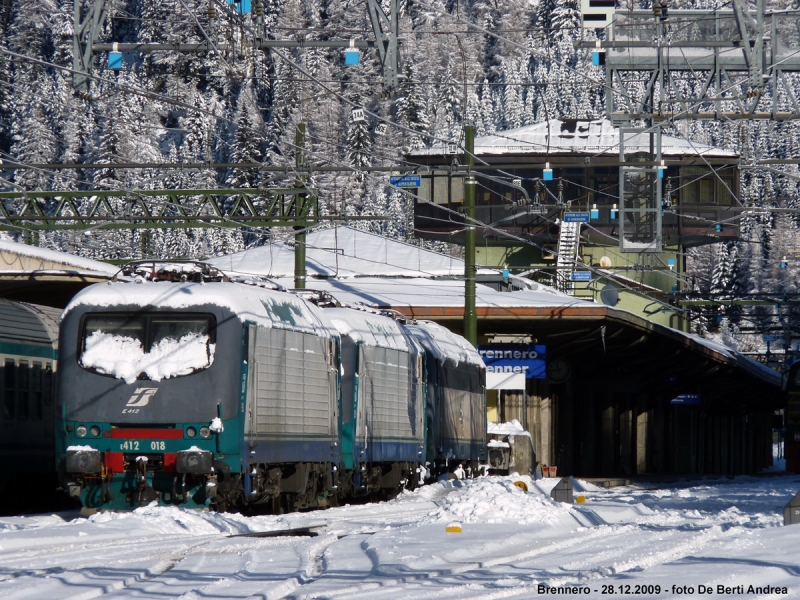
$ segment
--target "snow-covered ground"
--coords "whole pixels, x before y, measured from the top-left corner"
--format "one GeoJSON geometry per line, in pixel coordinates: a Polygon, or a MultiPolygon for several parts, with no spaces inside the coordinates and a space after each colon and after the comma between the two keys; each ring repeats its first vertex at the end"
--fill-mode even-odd
{"type": "Polygon", "coordinates": [[[300,514],[250,517],[147,506],[130,513],[100,513],[89,517],[37,516],[0,519],[0,598],[158,598],[162,599],[249,598],[484,598],[585,597],[696,597],[709,589],[714,597],[800,598],[800,526],[783,527],[783,507],[800,489],[800,476],[783,475],[768,477],[740,477],[685,485],[624,487],[604,490],[582,481],[575,482],[576,495],[585,495],[585,504],[565,505],[551,501],[548,493],[558,480],[511,477],[437,483],[387,503],[350,506],[300,514]],[[298,527],[313,527],[317,537],[258,537],[245,534],[298,527]],[[455,522],[462,524],[462,533],[446,533],[446,526],[455,522]],[[521,479],[528,484],[528,493],[513,484],[521,479]],[[551,594],[540,586],[570,589],[551,594]]]}

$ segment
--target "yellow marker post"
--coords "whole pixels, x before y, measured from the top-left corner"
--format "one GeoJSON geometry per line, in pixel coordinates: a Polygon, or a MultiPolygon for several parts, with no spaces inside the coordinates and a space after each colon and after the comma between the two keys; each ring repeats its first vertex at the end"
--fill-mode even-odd
{"type": "Polygon", "coordinates": [[[576,503],[581,504],[585,503],[586,501],[586,497],[583,495],[578,495],[575,500],[576,500],[576,503]]]}
{"type": "Polygon", "coordinates": [[[451,523],[446,526],[446,532],[449,533],[462,533],[462,527],[460,523],[451,523]]]}

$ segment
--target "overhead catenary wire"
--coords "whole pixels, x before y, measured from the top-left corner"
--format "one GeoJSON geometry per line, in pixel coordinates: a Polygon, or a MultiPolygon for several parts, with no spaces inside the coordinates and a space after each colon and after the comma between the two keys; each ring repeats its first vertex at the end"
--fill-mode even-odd
{"type": "Polygon", "coordinates": [[[418,133],[420,132],[415,132],[418,133]]]}

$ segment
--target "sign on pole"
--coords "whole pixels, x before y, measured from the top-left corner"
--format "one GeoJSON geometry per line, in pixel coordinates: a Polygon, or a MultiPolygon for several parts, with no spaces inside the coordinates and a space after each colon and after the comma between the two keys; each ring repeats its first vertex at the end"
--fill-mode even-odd
{"type": "Polygon", "coordinates": [[[564,222],[569,223],[579,222],[580,223],[590,223],[590,212],[565,212],[564,217],[564,222]]]}
{"type": "Polygon", "coordinates": [[[390,185],[401,188],[419,188],[421,184],[421,179],[420,175],[390,175],[390,185]]]}

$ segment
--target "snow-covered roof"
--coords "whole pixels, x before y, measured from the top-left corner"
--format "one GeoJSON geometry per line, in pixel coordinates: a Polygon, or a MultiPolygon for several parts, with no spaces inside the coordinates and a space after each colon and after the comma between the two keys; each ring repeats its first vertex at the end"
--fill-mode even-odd
{"type": "Polygon", "coordinates": [[[76,295],[66,308],[63,315],[80,306],[89,306],[103,308],[133,306],[141,307],[152,306],[163,308],[179,309],[207,305],[227,307],[243,322],[251,321],[266,327],[320,333],[331,331],[332,325],[315,306],[292,294],[234,283],[186,283],[156,282],[134,283],[116,282],[89,286],[76,295]]]}
{"type": "MultiPolygon", "coordinates": [[[[620,130],[614,127],[611,121],[603,119],[591,120],[564,120],[553,119],[485,136],[476,137],[474,144],[474,154],[480,155],[527,154],[536,155],[559,154],[587,154],[619,155],[620,130]]],[[[664,135],[662,139],[662,156],[673,156],[738,157],[736,152],[699,143],[676,137],[664,135]]],[[[650,152],[650,134],[626,134],[625,139],[625,153],[650,152]]],[[[444,145],[439,143],[433,147],[411,151],[410,156],[439,155],[446,153],[444,145]]]]}
{"type": "Polygon", "coordinates": [[[71,271],[106,274],[107,275],[114,275],[120,268],[103,262],[76,256],[71,254],[4,240],[0,240],[0,271],[18,270],[30,270],[30,266],[23,265],[12,257],[19,256],[43,263],[38,269],[52,270],[52,266],[45,266],[50,264],[63,266],[71,271]]]}
{"type": "Polygon", "coordinates": [[[446,328],[431,321],[421,320],[407,326],[408,330],[426,350],[432,353],[436,359],[442,363],[449,359],[456,365],[464,362],[475,365],[484,366],[484,362],[474,347],[463,337],[455,334],[446,328]]]}
{"type": "Polygon", "coordinates": [[[364,311],[331,308],[325,310],[325,314],[340,333],[349,337],[356,342],[361,342],[368,346],[374,346],[404,351],[409,351],[409,342],[397,323],[394,319],[382,315],[364,311]]]}
{"type": "Polygon", "coordinates": [[[783,377],[780,373],[757,361],[747,357],[735,350],[712,340],[695,335],[681,332],[682,334],[703,346],[734,361],[741,367],[751,373],[777,386],[781,386],[783,381],[783,377]]]}
{"type": "MultiPolygon", "coordinates": [[[[309,232],[306,242],[306,266],[308,278],[345,278],[371,276],[400,277],[462,276],[464,272],[464,262],[456,258],[382,236],[346,227],[309,232]]],[[[276,243],[225,256],[209,259],[205,261],[228,273],[261,275],[272,278],[294,277],[294,246],[284,243],[276,243]]],[[[480,272],[495,273],[494,269],[480,272]]]]}
{"type": "MultiPolygon", "coordinates": [[[[636,326],[645,327],[657,333],[695,347],[700,346],[710,351],[725,362],[733,362],[753,375],[774,385],[781,385],[780,374],[732,349],[712,341],[648,321],[633,313],[555,292],[550,288],[509,292],[499,292],[485,285],[476,284],[476,308],[503,312],[508,309],[509,319],[527,309],[548,309],[551,314],[568,309],[579,309],[586,316],[602,317],[607,314],[616,316],[636,326]]],[[[464,308],[464,280],[398,279],[380,278],[359,278],[344,281],[336,280],[308,280],[307,288],[327,292],[340,302],[347,304],[364,304],[371,307],[397,310],[408,316],[432,315],[443,311],[453,315],[464,308]]],[[[292,285],[291,279],[277,280],[288,287],[292,285]]]]}
{"type": "MultiPolygon", "coordinates": [[[[436,280],[419,278],[401,279],[367,277],[347,280],[308,280],[306,284],[308,289],[326,291],[342,303],[351,304],[363,304],[375,308],[392,308],[408,315],[413,313],[413,308],[464,308],[464,280],[436,280]]],[[[527,290],[511,292],[499,292],[488,286],[476,284],[476,306],[484,308],[537,307],[562,308],[568,306],[598,306],[597,304],[556,292],[543,286],[541,290],[527,290]]],[[[290,288],[293,284],[293,279],[276,279],[281,284],[290,288]]]]}

